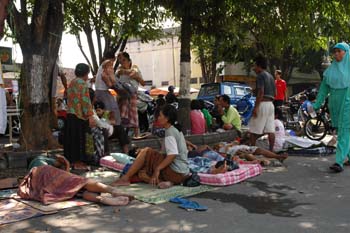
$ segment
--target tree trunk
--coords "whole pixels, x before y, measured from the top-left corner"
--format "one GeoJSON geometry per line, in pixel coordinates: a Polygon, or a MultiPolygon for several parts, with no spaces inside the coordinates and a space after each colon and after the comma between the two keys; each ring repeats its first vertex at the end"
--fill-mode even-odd
{"type": "Polygon", "coordinates": [[[204,83],[208,83],[209,81],[209,77],[208,72],[206,66],[206,60],[204,54],[204,50],[201,48],[197,49],[199,50],[199,58],[201,69],[202,76],[204,81],[204,83]]]}
{"type": "Polygon", "coordinates": [[[51,101],[50,95],[51,73],[55,60],[46,56],[33,54],[31,55],[24,55],[23,63],[21,69],[21,80],[20,84],[21,96],[21,107],[24,111],[21,120],[21,142],[23,149],[29,150],[34,149],[47,149],[55,146],[52,136],[52,133],[50,127],[50,118],[52,113],[50,105],[51,101]]]}
{"type": "Polygon", "coordinates": [[[219,40],[217,35],[215,38],[214,47],[212,49],[212,57],[210,65],[210,71],[209,82],[215,82],[215,80],[217,72],[216,68],[218,57],[218,50],[219,40]]]}
{"type": "Polygon", "coordinates": [[[292,52],[292,48],[290,47],[286,48],[285,48],[283,52],[282,63],[281,67],[283,76],[283,79],[288,83],[291,77],[293,67],[292,52]]]}
{"type": "Polygon", "coordinates": [[[20,91],[21,107],[23,110],[21,118],[21,134],[20,141],[23,149],[30,150],[38,150],[56,147],[57,143],[53,139],[50,127],[51,107],[51,103],[52,71],[54,67],[60,46],[63,29],[63,21],[62,0],[38,0],[35,1],[31,24],[28,24],[28,17],[25,10],[19,12],[14,4],[10,7],[11,13],[8,17],[8,22],[12,31],[20,45],[23,55],[23,62],[21,68],[20,91]]]}
{"type": "Polygon", "coordinates": [[[187,6],[183,11],[181,22],[181,44],[180,67],[180,84],[179,97],[178,122],[182,125],[184,132],[191,129],[190,116],[190,89],[191,67],[190,45],[191,37],[191,31],[190,10],[187,6]]]}

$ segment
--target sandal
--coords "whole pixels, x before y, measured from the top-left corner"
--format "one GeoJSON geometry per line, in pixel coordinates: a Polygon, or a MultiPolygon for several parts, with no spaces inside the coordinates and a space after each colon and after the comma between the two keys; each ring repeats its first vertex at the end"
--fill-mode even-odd
{"type": "Polygon", "coordinates": [[[336,173],[339,173],[343,171],[344,170],[339,164],[335,163],[333,165],[328,168],[330,169],[336,173]]]}
{"type": "Polygon", "coordinates": [[[350,166],[350,161],[349,160],[345,162],[342,164],[345,166],[350,166]]]}

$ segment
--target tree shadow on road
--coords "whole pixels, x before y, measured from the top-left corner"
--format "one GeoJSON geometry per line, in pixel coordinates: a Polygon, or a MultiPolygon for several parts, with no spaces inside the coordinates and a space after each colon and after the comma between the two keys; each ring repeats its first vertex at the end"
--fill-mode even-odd
{"type": "Polygon", "coordinates": [[[235,193],[213,192],[209,192],[198,195],[197,198],[202,198],[211,199],[219,201],[223,203],[235,203],[246,209],[250,213],[260,214],[264,214],[268,213],[274,216],[285,217],[299,217],[303,215],[291,210],[299,206],[311,205],[311,203],[298,203],[297,200],[289,198],[284,198],[288,195],[281,191],[272,190],[274,189],[283,190],[293,190],[293,188],[283,185],[275,185],[269,186],[267,183],[259,181],[252,181],[248,182],[250,186],[259,190],[257,193],[249,194],[235,193]]]}

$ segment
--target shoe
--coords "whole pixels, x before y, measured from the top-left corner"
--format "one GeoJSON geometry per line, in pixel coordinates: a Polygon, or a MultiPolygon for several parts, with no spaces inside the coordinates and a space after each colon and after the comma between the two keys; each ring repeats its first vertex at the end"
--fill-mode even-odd
{"type": "Polygon", "coordinates": [[[344,169],[337,163],[335,163],[328,168],[336,173],[339,173],[343,171],[344,169]]]}

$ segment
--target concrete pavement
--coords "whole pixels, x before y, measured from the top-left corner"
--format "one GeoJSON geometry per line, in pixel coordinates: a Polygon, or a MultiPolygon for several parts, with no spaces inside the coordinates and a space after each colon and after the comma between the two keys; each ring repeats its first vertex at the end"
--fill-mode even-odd
{"type": "Polygon", "coordinates": [[[349,183],[350,175],[350,168],[346,168],[342,174],[333,174],[328,172],[328,167],[334,160],[334,156],[313,158],[299,157],[291,157],[286,161],[287,169],[281,172],[265,172],[261,175],[242,183],[190,197],[189,198],[209,207],[208,211],[204,212],[188,211],[178,208],[176,204],[169,203],[158,205],[151,205],[135,201],[127,207],[113,207],[93,205],[65,210],[55,214],[36,218],[0,227],[0,232],[55,232],[59,233],[66,232],[112,232],[125,233],[138,232],[142,233],[151,232],[160,232],[164,233],[177,232],[218,233],[239,232],[256,232],[261,233],[282,232],[286,233],[293,232],[319,233],[344,232],[350,232],[349,214],[350,210],[350,187],[349,183]]]}

